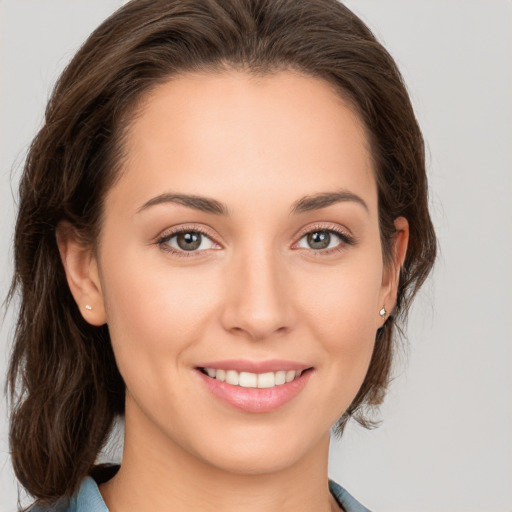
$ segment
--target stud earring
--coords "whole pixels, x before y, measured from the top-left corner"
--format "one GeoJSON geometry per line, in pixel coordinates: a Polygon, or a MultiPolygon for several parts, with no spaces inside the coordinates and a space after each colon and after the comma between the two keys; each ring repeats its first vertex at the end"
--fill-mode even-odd
{"type": "Polygon", "coordinates": [[[385,308],[386,307],[381,307],[383,308],[379,311],[379,315],[383,318],[386,316],[387,312],[385,308]]]}
{"type": "Polygon", "coordinates": [[[91,310],[93,309],[91,305],[87,304],[85,305],[85,309],[90,311],[91,310]]]}

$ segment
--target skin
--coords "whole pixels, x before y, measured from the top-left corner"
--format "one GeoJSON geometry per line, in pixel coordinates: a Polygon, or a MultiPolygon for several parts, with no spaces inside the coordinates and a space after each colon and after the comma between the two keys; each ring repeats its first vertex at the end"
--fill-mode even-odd
{"type": "Polygon", "coordinates": [[[105,197],[103,222],[97,251],[82,245],[68,224],[59,226],[58,241],[70,288],[86,320],[95,325],[108,323],[116,359],[127,387],[124,455],[120,473],[99,488],[111,512],[138,511],[326,511],[339,509],[327,488],[327,465],[330,429],[354,398],[366,375],[375,341],[376,330],[385,322],[378,313],[383,306],[390,312],[395,302],[399,272],[407,248],[408,228],[406,219],[397,219],[392,263],[384,267],[379,234],[376,183],[364,128],[349,106],[323,80],[288,71],[257,78],[239,70],[212,74],[187,74],[159,86],[145,98],[141,112],[129,129],[122,175],[105,197]],[[251,413],[235,409],[212,396],[193,369],[200,362],[226,359],[282,359],[305,362],[314,369],[304,390],[284,406],[268,413],[251,413]],[[221,216],[169,202],[140,207],[164,193],[195,194],[224,202],[230,215],[221,216]],[[168,251],[169,244],[178,251],[177,238],[158,244],[157,239],[177,226],[208,231],[199,249],[185,258],[168,251]],[[348,199],[320,209],[290,215],[290,207],[303,196],[342,190],[357,195],[364,203],[348,199]],[[354,241],[349,245],[332,232],[329,249],[312,248],[304,232],[340,229],[354,241]]]}

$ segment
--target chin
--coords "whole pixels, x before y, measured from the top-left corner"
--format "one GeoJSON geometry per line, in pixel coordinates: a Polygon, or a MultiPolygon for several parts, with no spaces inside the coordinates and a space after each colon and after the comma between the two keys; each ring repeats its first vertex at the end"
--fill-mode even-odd
{"type": "Polygon", "coordinates": [[[290,428],[279,428],[275,426],[255,426],[251,426],[227,429],[221,434],[211,432],[199,441],[188,447],[191,453],[208,465],[216,467],[220,470],[241,475],[248,475],[267,474],[282,471],[293,466],[314,452],[318,453],[318,444],[324,442],[328,453],[329,437],[329,431],[322,433],[315,433],[298,429],[296,424],[292,436],[290,428]]]}
{"type": "Polygon", "coordinates": [[[248,451],[246,447],[234,447],[226,452],[220,453],[207,453],[203,460],[208,464],[217,468],[222,471],[242,475],[262,475],[272,473],[279,472],[291,467],[301,459],[304,454],[297,450],[295,446],[288,445],[283,449],[277,450],[262,448],[248,451]]]}

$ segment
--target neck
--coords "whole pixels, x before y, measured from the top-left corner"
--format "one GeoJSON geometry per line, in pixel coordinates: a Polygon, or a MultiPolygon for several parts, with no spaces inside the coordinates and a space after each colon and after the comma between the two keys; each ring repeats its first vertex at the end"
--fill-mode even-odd
{"type": "Polygon", "coordinates": [[[213,466],[191,453],[156,429],[148,436],[148,431],[135,428],[127,411],[125,426],[125,444],[122,463],[118,473],[110,480],[100,486],[100,491],[110,512],[127,512],[133,510],[144,512],[159,510],[163,512],[189,511],[193,510],[233,512],[300,512],[305,511],[328,512],[340,509],[328,491],[327,463],[328,459],[329,435],[325,436],[301,459],[286,467],[266,471],[239,473],[213,466]]]}

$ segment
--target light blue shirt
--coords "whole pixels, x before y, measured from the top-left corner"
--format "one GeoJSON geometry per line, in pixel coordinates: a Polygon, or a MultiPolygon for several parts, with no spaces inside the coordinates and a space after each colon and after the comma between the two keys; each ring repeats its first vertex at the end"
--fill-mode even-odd
{"type": "MultiPolygon", "coordinates": [[[[30,508],[28,512],[109,512],[109,511],[102,497],[96,482],[92,477],[88,476],[83,480],[81,485],[78,490],[70,499],[62,498],[53,506],[47,507],[37,504],[30,508]]],[[[362,505],[343,488],[332,480],[329,480],[329,488],[331,493],[345,512],[371,512],[362,505]]]]}

